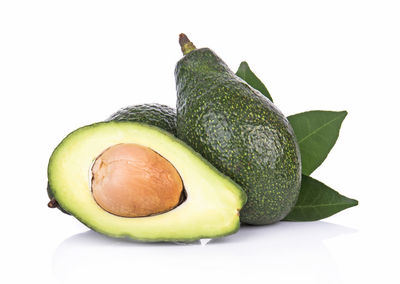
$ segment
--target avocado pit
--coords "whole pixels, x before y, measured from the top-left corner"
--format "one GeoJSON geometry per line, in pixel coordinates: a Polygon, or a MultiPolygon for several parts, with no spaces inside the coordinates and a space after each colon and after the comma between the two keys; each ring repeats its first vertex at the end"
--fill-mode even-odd
{"type": "Polygon", "coordinates": [[[110,147],[103,152],[95,161],[92,168],[92,182],[91,187],[93,197],[99,206],[105,210],[115,215],[123,217],[142,217],[162,213],[170,210],[177,206],[181,200],[183,192],[183,183],[179,174],[175,168],[170,162],[150,148],[136,144],[122,143],[110,147]]]}

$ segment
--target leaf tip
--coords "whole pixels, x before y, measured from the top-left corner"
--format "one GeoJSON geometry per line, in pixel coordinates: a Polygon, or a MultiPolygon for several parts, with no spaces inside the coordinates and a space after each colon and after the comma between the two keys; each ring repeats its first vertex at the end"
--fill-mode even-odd
{"type": "Polygon", "coordinates": [[[238,71],[241,70],[245,69],[249,69],[249,66],[247,62],[246,61],[242,61],[239,66],[238,71]]]}

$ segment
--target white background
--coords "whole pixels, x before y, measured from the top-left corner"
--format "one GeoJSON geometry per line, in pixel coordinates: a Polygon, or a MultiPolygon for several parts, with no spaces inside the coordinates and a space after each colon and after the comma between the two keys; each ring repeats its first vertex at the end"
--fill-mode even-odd
{"type": "Polygon", "coordinates": [[[139,1],[4,1],[0,1],[0,58],[1,184],[0,283],[218,283],[399,283],[398,269],[399,257],[399,156],[400,38],[400,9],[397,1],[139,1]],[[202,245],[198,242],[187,245],[138,243],[108,238],[91,231],[71,217],[46,207],[46,167],[51,152],[64,136],[78,127],[102,120],[121,107],[133,104],[157,102],[175,106],[174,66],[182,56],[176,38],[184,31],[198,47],[211,47],[235,71],[242,60],[247,60],[253,70],[266,84],[277,106],[287,115],[314,109],[348,111],[338,142],[321,168],[312,175],[345,195],[359,200],[360,205],[319,222],[299,223],[282,223],[261,227],[243,227],[237,234],[202,245]]]}

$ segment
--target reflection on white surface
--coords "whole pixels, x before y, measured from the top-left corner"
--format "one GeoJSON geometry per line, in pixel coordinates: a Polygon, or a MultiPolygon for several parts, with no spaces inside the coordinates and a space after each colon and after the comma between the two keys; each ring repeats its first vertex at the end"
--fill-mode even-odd
{"type": "Polygon", "coordinates": [[[53,272],[56,278],[65,283],[81,283],[86,280],[90,283],[115,283],[119,281],[127,283],[143,282],[150,283],[154,282],[171,283],[213,283],[218,281],[225,282],[229,281],[234,283],[246,281],[272,280],[291,281],[314,283],[341,283],[341,277],[337,267],[324,244],[325,240],[344,234],[355,233],[354,229],[323,222],[298,223],[282,222],[274,225],[260,227],[250,226],[243,226],[238,233],[224,238],[186,244],[162,243],[143,243],[126,240],[108,238],[93,231],[90,231],[72,236],[61,243],[54,253],[53,260],[53,272]]]}

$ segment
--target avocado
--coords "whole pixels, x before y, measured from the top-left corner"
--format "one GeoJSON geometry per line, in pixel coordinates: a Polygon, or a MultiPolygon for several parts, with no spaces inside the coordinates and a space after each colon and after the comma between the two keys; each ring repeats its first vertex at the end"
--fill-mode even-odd
{"type": "Polygon", "coordinates": [[[246,202],[246,195],[236,183],[221,173],[191,148],[174,136],[161,128],[138,122],[122,121],[108,121],[85,126],[69,134],[57,147],[51,156],[48,167],[48,179],[52,194],[61,208],[95,231],[113,237],[125,237],[142,241],[191,241],[203,238],[214,238],[234,233],[239,227],[239,211],[246,202]],[[142,202],[135,200],[127,190],[132,190],[129,180],[124,188],[118,187],[123,196],[108,190],[116,185],[114,181],[124,183],[128,176],[139,177],[133,179],[135,193],[142,202]],[[174,193],[165,195],[163,191],[170,187],[174,193]],[[128,211],[124,205],[135,204],[128,211]],[[158,188],[153,186],[158,184],[166,185],[158,188]],[[166,201],[169,195],[175,200],[166,201]],[[184,197],[175,198],[181,192],[184,197]],[[147,191],[146,183],[151,186],[147,191]],[[122,173],[125,177],[121,178],[122,173]]]}
{"type": "MultiPolygon", "coordinates": [[[[151,104],[146,104],[134,105],[122,108],[117,111],[110,116],[106,121],[125,121],[140,122],[155,126],[156,126],[169,132],[176,136],[177,131],[176,128],[176,110],[166,105],[153,103],[151,104]]],[[[47,184],[47,193],[50,200],[47,207],[53,208],[57,208],[66,214],[70,214],[60,207],[57,202],[53,195],[49,184],[47,184]]]]}
{"type": "Polygon", "coordinates": [[[299,194],[301,183],[301,164],[299,148],[292,128],[286,118],[276,106],[258,91],[234,74],[224,62],[209,48],[196,48],[185,35],[181,34],[179,40],[184,56],[176,65],[175,72],[177,95],[177,121],[178,137],[189,145],[209,161],[218,169],[238,183],[247,192],[248,200],[241,212],[241,222],[257,225],[268,224],[281,220],[288,214],[295,204],[299,194]]]}
{"type": "Polygon", "coordinates": [[[109,117],[106,121],[112,121],[110,120],[121,121],[128,121],[141,122],[161,128],[175,135],[176,137],[176,113],[175,109],[165,105],[155,103],[151,104],[145,104],[129,106],[121,109],[116,112],[109,117]]]}

